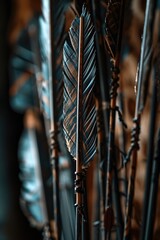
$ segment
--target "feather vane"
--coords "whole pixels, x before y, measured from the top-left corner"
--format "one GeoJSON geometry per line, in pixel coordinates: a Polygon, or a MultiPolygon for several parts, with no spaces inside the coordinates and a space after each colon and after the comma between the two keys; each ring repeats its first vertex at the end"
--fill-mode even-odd
{"type": "Polygon", "coordinates": [[[119,26],[120,22],[120,18],[121,10],[120,12],[121,6],[121,0],[114,0],[116,1],[110,0],[108,3],[108,10],[106,16],[106,39],[107,49],[109,54],[112,59],[115,59],[116,54],[118,45],[119,37],[119,35],[117,31],[118,29],[120,32],[119,26]]]}
{"type": "MultiPolygon", "coordinates": [[[[81,16],[83,17],[84,21],[84,30],[83,49],[82,56],[83,54],[82,73],[82,90],[83,94],[82,101],[78,104],[82,104],[82,116],[79,116],[83,127],[82,132],[82,144],[83,148],[82,153],[83,165],[86,165],[93,157],[96,151],[96,113],[93,92],[96,71],[95,60],[94,36],[94,32],[90,16],[87,12],[85,7],[83,7],[81,16]]],[[[63,108],[64,120],[63,124],[65,137],[68,149],[72,156],[76,159],[76,142],[77,114],[77,102],[78,68],[79,46],[79,32],[80,18],[77,17],[73,22],[69,32],[69,39],[65,42],[63,55],[64,57],[63,63],[64,69],[64,103],[63,108]]]]}
{"type": "MultiPolygon", "coordinates": [[[[63,45],[66,37],[65,24],[65,14],[69,7],[69,1],[59,0],[61,1],[54,1],[53,18],[53,22],[54,30],[53,28],[54,39],[52,39],[54,46],[54,62],[52,63],[54,66],[54,75],[53,77],[55,82],[54,86],[54,90],[56,94],[56,121],[60,121],[62,117],[62,113],[63,109],[62,105],[63,101],[63,82],[62,63],[62,59],[63,45]]],[[[47,82],[46,87],[47,88],[42,89],[42,94],[46,94],[49,98],[50,93],[48,92],[50,92],[48,68],[50,60],[50,43],[48,37],[50,35],[49,30],[50,32],[49,23],[49,2],[43,0],[42,2],[43,6],[43,16],[41,16],[40,21],[40,43],[43,50],[43,56],[44,56],[42,64],[42,69],[44,76],[44,81],[47,82]],[[44,34],[46,31],[48,34],[44,34]]]]}

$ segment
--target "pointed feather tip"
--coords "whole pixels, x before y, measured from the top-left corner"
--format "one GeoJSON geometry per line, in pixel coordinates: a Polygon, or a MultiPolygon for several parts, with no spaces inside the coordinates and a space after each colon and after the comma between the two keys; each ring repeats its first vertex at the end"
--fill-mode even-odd
{"type": "MultiPolygon", "coordinates": [[[[67,38],[67,44],[65,42],[65,49],[67,45],[72,47],[74,50],[76,52],[78,48],[78,42],[76,42],[76,37],[78,36],[79,32],[80,17],[76,16],[74,20],[73,20],[68,33],[69,37],[69,41],[67,38]]],[[[82,16],[84,19],[85,28],[88,30],[84,32],[87,37],[92,35],[93,39],[95,35],[94,27],[91,20],[91,16],[89,12],[88,12],[86,7],[85,4],[84,4],[82,8],[81,18],[82,16]]]]}
{"type": "Polygon", "coordinates": [[[82,7],[82,11],[81,15],[85,20],[86,25],[87,23],[88,32],[87,30],[86,34],[91,35],[92,35],[93,39],[95,35],[94,26],[92,22],[91,15],[87,9],[85,2],[82,7]]]}
{"type": "Polygon", "coordinates": [[[82,7],[82,11],[81,16],[86,16],[88,13],[85,2],[82,7]]]}
{"type": "MultiPolygon", "coordinates": [[[[88,11],[87,10],[86,4],[84,3],[82,7],[82,9],[81,16],[84,17],[88,17],[90,21],[91,17],[88,11]]],[[[79,18],[78,14],[73,21],[72,20],[71,26],[69,30],[69,31],[72,30],[73,26],[74,28],[75,23],[79,23],[80,16],[79,18]]]]}
{"type": "Polygon", "coordinates": [[[82,10],[81,15],[79,15],[81,16],[77,15],[73,21],[72,21],[70,29],[73,27],[74,23],[75,22],[79,22],[79,18],[81,17],[79,16],[86,17],[88,17],[88,20],[91,20],[91,16],[87,9],[85,2],[82,7],[82,10]]]}
{"type": "Polygon", "coordinates": [[[82,7],[82,11],[81,16],[85,18],[91,23],[91,16],[87,9],[85,2],[82,7]]]}

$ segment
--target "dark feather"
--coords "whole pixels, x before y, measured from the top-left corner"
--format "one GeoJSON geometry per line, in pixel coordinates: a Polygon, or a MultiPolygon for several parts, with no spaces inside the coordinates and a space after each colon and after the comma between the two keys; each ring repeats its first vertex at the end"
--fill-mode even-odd
{"type": "Polygon", "coordinates": [[[122,1],[120,0],[109,0],[108,2],[106,18],[106,39],[107,49],[109,54],[111,58],[111,59],[115,59],[115,58],[117,51],[119,40],[119,35],[121,20],[120,22],[121,11],[122,1]]]}
{"type": "MultiPolygon", "coordinates": [[[[53,51],[55,61],[52,63],[54,67],[54,72],[53,76],[55,84],[54,85],[54,89],[56,97],[56,121],[58,121],[62,118],[63,106],[62,108],[63,98],[63,85],[62,64],[62,58],[63,46],[66,36],[65,25],[66,23],[65,14],[69,6],[69,1],[59,0],[61,1],[54,1],[53,18],[53,22],[54,46],[54,53],[53,51]]],[[[40,43],[42,47],[42,52],[43,60],[42,65],[44,77],[44,81],[47,82],[42,90],[45,95],[49,97],[50,93],[49,87],[49,75],[48,70],[50,59],[49,60],[50,50],[50,44],[48,36],[50,35],[49,30],[50,32],[49,15],[49,1],[42,1],[43,5],[42,11],[43,15],[40,20],[40,43]]]]}
{"type": "MultiPolygon", "coordinates": [[[[90,16],[87,12],[85,7],[83,7],[82,12],[82,16],[84,20],[84,38],[83,51],[82,80],[83,87],[82,88],[83,93],[82,106],[82,116],[80,116],[81,122],[83,127],[82,140],[83,144],[82,157],[83,165],[86,165],[93,157],[96,151],[96,115],[95,104],[94,100],[93,91],[95,80],[96,69],[95,62],[94,32],[91,22],[90,16]]],[[[64,57],[63,61],[64,71],[64,104],[63,106],[64,122],[63,124],[65,137],[69,151],[76,160],[76,141],[77,115],[77,97],[78,75],[78,66],[79,46],[79,29],[80,19],[77,17],[73,22],[69,32],[69,39],[65,42],[63,55],[64,57]]]]}
{"type": "Polygon", "coordinates": [[[62,59],[63,47],[66,36],[65,29],[65,12],[67,9],[69,3],[66,1],[63,0],[59,1],[55,1],[54,4],[54,28],[54,33],[55,41],[54,39],[55,57],[56,61],[55,68],[55,85],[53,86],[56,86],[56,99],[57,113],[57,117],[58,121],[61,117],[62,119],[63,107],[63,82],[62,63],[62,59]]]}

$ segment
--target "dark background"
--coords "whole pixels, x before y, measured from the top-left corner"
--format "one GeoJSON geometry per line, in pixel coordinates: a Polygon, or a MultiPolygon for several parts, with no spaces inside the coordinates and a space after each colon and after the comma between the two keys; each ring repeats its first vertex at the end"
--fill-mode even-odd
{"type": "Polygon", "coordinates": [[[18,177],[18,169],[17,148],[18,142],[22,127],[22,116],[16,113],[10,108],[8,95],[9,88],[8,65],[10,50],[7,39],[8,35],[8,31],[11,12],[14,2],[7,0],[1,0],[0,3],[0,240],[33,240],[40,239],[40,233],[36,230],[31,227],[28,222],[25,218],[21,211],[19,204],[20,183],[18,177]]]}

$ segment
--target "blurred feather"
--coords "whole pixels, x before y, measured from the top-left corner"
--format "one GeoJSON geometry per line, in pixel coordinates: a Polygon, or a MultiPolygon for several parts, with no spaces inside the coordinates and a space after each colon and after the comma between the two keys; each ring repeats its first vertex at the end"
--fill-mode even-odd
{"type": "Polygon", "coordinates": [[[40,179],[37,165],[38,161],[37,157],[36,144],[34,137],[33,132],[29,130],[25,130],[22,136],[21,137],[19,148],[19,158],[21,159],[20,164],[20,178],[22,182],[21,197],[21,205],[24,212],[27,217],[32,224],[33,225],[43,227],[47,221],[46,209],[45,208],[44,203],[42,200],[42,184],[40,179]]]}
{"type": "Polygon", "coordinates": [[[113,1],[114,0],[109,0],[108,3],[107,7],[106,22],[106,39],[107,49],[109,54],[111,58],[111,59],[115,59],[119,42],[119,36],[120,28],[119,28],[121,23],[120,19],[121,15],[121,11],[120,10],[122,5],[122,1],[121,0],[117,0],[113,1]]]}
{"type": "Polygon", "coordinates": [[[41,12],[41,1],[39,0],[31,1],[33,0],[22,0],[24,1],[15,0],[14,3],[11,8],[11,13],[12,13],[9,30],[9,40],[12,45],[16,42],[20,32],[27,26],[29,21],[33,18],[33,17],[37,12],[37,14],[41,12]]]}
{"type": "MultiPolygon", "coordinates": [[[[61,121],[62,117],[62,113],[63,107],[62,108],[63,96],[63,87],[62,64],[62,58],[63,46],[67,33],[68,22],[66,20],[66,13],[68,18],[72,19],[74,15],[70,1],[62,0],[60,1],[42,1],[43,6],[42,10],[43,14],[40,19],[40,45],[43,52],[41,52],[42,56],[42,72],[43,72],[45,87],[43,84],[43,92],[48,92],[48,104],[50,101],[49,110],[49,116],[51,126],[54,122],[55,125],[61,121]]],[[[62,228],[62,233],[65,239],[73,239],[74,233],[73,229],[74,227],[75,213],[73,201],[73,193],[71,189],[74,186],[67,181],[71,180],[71,169],[69,168],[62,170],[61,167],[61,161],[63,157],[68,164],[68,156],[65,155],[66,145],[64,147],[61,128],[61,124],[58,125],[60,131],[56,131],[55,138],[58,144],[53,146],[53,148],[57,146],[59,147],[54,160],[54,169],[56,173],[53,180],[54,182],[54,188],[55,194],[54,199],[54,203],[56,207],[55,216],[57,227],[57,235],[61,235],[61,226],[62,228]],[[62,214],[63,218],[59,219],[62,214]]],[[[51,149],[51,157],[54,155],[51,149]]]]}
{"type": "MultiPolygon", "coordinates": [[[[65,29],[66,23],[66,19],[65,15],[68,10],[70,10],[70,6],[71,4],[69,0],[61,0],[59,1],[54,1],[53,17],[53,21],[54,43],[53,42],[54,48],[54,52],[53,50],[54,58],[54,62],[52,63],[54,67],[54,75],[53,77],[55,82],[54,86],[54,90],[56,94],[56,121],[59,121],[62,117],[63,105],[62,107],[63,99],[63,87],[62,64],[62,59],[63,45],[67,34],[65,29]]],[[[51,52],[50,47],[51,46],[50,39],[48,36],[50,36],[49,12],[50,10],[49,5],[49,1],[42,1],[42,15],[40,18],[40,42],[42,58],[42,70],[44,78],[44,82],[42,90],[46,97],[49,98],[50,92],[49,88],[50,88],[49,82],[50,68],[49,63],[50,65],[50,57],[51,52]]],[[[50,118],[49,107],[49,106],[46,106],[47,114],[50,118]]],[[[49,100],[47,100],[48,105],[49,104],[49,100]]]]}
{"type": "MultiPolygon", "coordinates": [[[[39,15],[36,15],[28,24],[25,29],[22,30],[17,41],[14,46],[10,61],[10,89],[11,105],[16,111],[23,112],[30,108],[34,106],[38,106],[40,105],[42,109],[45,114],[45,116],[49,116],[48,97],[48,93],[46,83],[43,79],[42,73],[40,73],[43,55],[40,53],[38,57],[38,61],[39,62],[35,61],[37,52],[34,53],[32,43],[33,41],[32,36],[30,33],[30,29],[34,27],[36,31],[38,41],[36,43],[38,48],[40,46],[39,39],[40,32],[39,31],[39,15]],[[37,68],[38,70],[39,76],[37,76],[37,68]],[[41,95],[37,95],[37,89],[39,94],[41,95]]],[[[43,46],[41,46],[41,52],[43,52],[43,46]]]]}
{"type": "Polygon", "coordinates": [[[22,209],[24,213],[27,217],[32,225],[38,228],[41,228],[48,223],[48,221],[52,219],[53,205],[52,206],[51,195],[46,194],[48,190],[50,194],[53,192],[52,179],[52,175],[49,160],[49,155],[46,139],[43,132],[44,130],[40,124],[42,122],[38,122],[36,127],[31,127],[25,128],[20,140],[19,149],[20,168],[21,190],[21,201],[20,199],[22,209]],[[49,200],[48,195],[51,198],[49,200]]]}
{"type": "MultiPolygon", "coordinates": [[[[32,107],[35,103],[34,93],[35,85],[34,67],[33,57],[33,53],[31,52],[31,48],[29,36],[28,31],[28,25],[26,28],[22,30],[13,49],[13,50],[10,61],[10,93],[11,101],[10,101],[13,108],[17,111],[24,112],[27,108],[32,107]]],[[[31,23],[36,25],[37,23],[36,19],[35,18],[31,20],[29,24],[31,24],[31,23]]]]}
{"type": "Polygon", "coordinates": [[[76,160],[76,138],[77,118],[80,117],[80,120],[83,127],[82,137],[83,147],[82,153],[83,165],[86,165],[93,157],[96,151],[96,113],[93,92],[96,71],[95,60],[94,35],[94,31],[91,22],[90,16],[87,12],[85,7],[83,7],[81,16],[84,18],[84,34],[82,55],[83,59],[82,72],[82,96],[82,102],[78,103],[82,105],[82,116],[77,116],[77,97],[78,75],[78,58],[80,53],[79,50],[79,28],[80,20],[77,16],[73,22],[69,32],[69,37],[64,45],[64,54],[63,52],[64,59],[63,63],[64,69],[64,99],[63,106],[64,122],[63,124],[65,137],[69,151],[76,160]]]}

